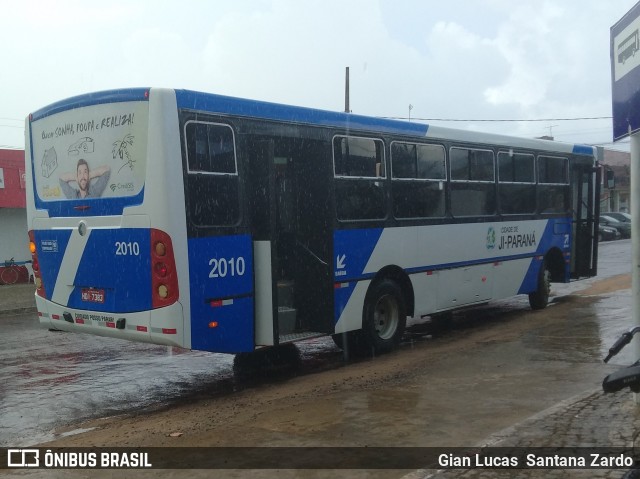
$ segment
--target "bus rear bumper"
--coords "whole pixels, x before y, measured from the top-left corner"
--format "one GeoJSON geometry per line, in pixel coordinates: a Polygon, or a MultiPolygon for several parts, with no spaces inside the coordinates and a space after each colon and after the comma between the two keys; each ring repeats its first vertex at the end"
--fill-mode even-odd
{"type": "Polygon", "coordinates": [[[155,344],[184,347],[184,319],[182,305],[178,302],[166,307],[150,311],[127,313],[115,313],[83,310],[66,307],[55,303],[36,295],[36,304],[41,325],[49,329],[72,332],[92,334],[155,344]]]}

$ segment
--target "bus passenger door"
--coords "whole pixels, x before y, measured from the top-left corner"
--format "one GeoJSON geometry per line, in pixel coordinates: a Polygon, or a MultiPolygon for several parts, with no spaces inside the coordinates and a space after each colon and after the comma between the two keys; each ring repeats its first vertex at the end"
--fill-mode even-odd
{"type": "Polygon", "coordinates": [[[272,240],[272,232],[275,228],[275,205],[273,168],[274,142],[270,140],[259,140],[252,136],[246,135],[243,142],[247,156],[248,171],[246,192],[248,203],[254,254],[254,275],[255,309],[254,317],[255,329],[255,342],[257,346],[269,346],[277,344],[277,333],[278,329],[276,309],[277,301],[276,290],[274,286],[274,252],[277,246],[272,240]]]}
{"type": "Polygon", "coordinates": [[[597,275],[598,243],[598,226],[600,187],[600,169],[590,165],[573,163],[571,182],[572,186],[573,236],[571,263],[571,277],[575,279],[583,277],[591,277],[597,275]]]}
{"type": "Polygon", "coordinates": [[[249,169],[248,197],[254,246],[256,311],[256,345],[272,345],[332,332],[333,327],[330,306],[326,298],[331,294],[329,247],[330,228],[324,218],[329,210],[321,195],[328,195],[326,188],[321,188],[317,173],[311,182],[313,166],[319,163],[324,152],[318,142],[292,137],[257,138],[248,134],[245,138],[247,150],[249,169]]]}

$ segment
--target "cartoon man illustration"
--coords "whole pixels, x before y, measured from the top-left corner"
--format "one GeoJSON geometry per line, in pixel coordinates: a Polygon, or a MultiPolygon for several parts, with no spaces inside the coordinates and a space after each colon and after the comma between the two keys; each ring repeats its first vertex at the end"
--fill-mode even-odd
{"type": "Polygon", "coordinates": [[[60,185],[65,195],[69,199],[99,197],[101,196],[110,178],[110,167],[106,165],[90,170],[87,161],[83,159],[79,159],[77,163],[76,173],[71,172],[63,173],[59,179],[60,185]],[[68,183],[76,181],[79,189],[73,187],[68,183]],[[98,178],[95,182],[91,182],[94,178],[98,178]]]}

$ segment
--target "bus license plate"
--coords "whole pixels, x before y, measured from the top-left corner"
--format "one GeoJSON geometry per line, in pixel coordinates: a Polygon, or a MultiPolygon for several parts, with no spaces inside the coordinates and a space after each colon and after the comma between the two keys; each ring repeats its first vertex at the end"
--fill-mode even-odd
{"type": "Polygon", "coordinates": [[[104,303],[105,299],[105,293],[103,289],[83,288],[81,291],[81,297],[83,301],[89,302],[100,303],[104,303]]]}

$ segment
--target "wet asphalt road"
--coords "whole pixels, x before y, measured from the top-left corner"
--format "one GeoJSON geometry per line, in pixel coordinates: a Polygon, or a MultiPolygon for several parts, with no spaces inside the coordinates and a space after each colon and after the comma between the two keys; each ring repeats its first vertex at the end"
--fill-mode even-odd
{"type": "MultiPolygon", "coordinates": [[[[0,446],[26,446],[54,438],[52,431],[57,427],[87,419],[153,409],[214,394],[227,394],[250,385],[233,376],[233,355],[186,351],[176,348],[142,344],[85,335],[53,332],[40,328],[36,314],[29,314],[0,317],[3,333],[0,340],[0,446]]],[[[629,294],[618,294],[600,301],[595,315],[612,319],[599,322],[599,327],[579,333],[581,345],[578,349],[565,339],[554,343],[548,329],[538,337],[530,336],[527,345],[539,351],[540,359],[548,358],[568,362],[601,358],[620,332],[628,328],[629,294]],[[592,336],[591,341],[583,341],[586,334],[592,336]]],[[[629,240],[601,244],[598,278],[566,285],[553,285],[560,302],[599,279],[630,272],[631,246],[629,240]]],[[[329,337],[298,344],[302,360],[302,372],[337,367],[343,362],[341,354],[329,337]]],[[[495,316],[527,313],[525,296],[487,307],[488,314],[495,316]]],[[[622,364],[630,362],[629,350],[617,357],[616,362],[622,364]]],[[[577,301],[574,307],[575,315],[592,305],[577,301]]],[[[416,336],[411,340],[427,340],[416,336]]]]}

